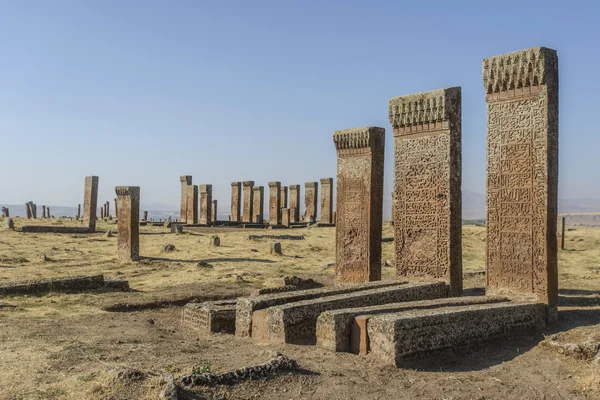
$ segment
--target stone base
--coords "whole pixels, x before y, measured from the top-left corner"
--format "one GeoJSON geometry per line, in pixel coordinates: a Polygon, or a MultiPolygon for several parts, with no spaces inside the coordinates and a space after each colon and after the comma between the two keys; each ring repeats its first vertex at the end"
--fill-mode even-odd
{"type": "Polygon", "coordinates": [[[482,341],[545,327],[545,305],[541,303],[498,303],[462,307],[415,311],[407,311],[396,314],[387,314],[370,318],[367,323],[367,330],[372,354],[383,361],[399,367],[404,359],[436,350],[475,343],[482,341]]]}
{"type": "Polygon", "coordinates": [[[383,314],[405,311],[413,311],[457,306],[504,302],[508,301],[507,297],[493,296],[474,296],[470,297],[443,298],[439,299],[386,304],[373,306],[333,310],[324,312],[318,317],[316,329],[317,346],[333,351],[358,353],[357,348],[352,348],[352,343],[365,343],[367,338],[359,337],[366,333],[362,329],[356,330],[372,317],[383,314]]]}
{"type": "Polygon", "coordinates": [[[278,343],[314,343],[316,339],[316,332],[317,320],[320,314],[326,311],[359,306],[371,306],[397,302],[440,298],[447,296],[448,288],[444,282],[430,282],[428,283],[410,283],[398,286],[381,288],[295,302],[273,307],[255,312],[252,328],[254,338],[254,332],[259,332],[263,335],[257,339],[269,340],[278,343]]]}
{"type": "Polygon", "coordinates": [[[86,290],[100,289],[105,287],[104,275],[95,275],[93,276],[79,276],[23,281],[3,282],[0,286],[0,295],[21,295],[34,293],[51,292],[76,292],[86,290]]]}
{"type": "Polygon", "coordinates": [[[54,226],[23,226],[21,229],[22,232],[31,233],[67,233],[71,234],[76,233],[90,233],[89,228],[85,227],[76,227],[54,226]]]}
{"type": "Polygon", "coordinates": [[[236,324],[235,335],[241,337],[248,337],[252,335],[252,325],[253,313],[258,310],[287,303],[341,294],[386,287],[403,285],[406,282],[398,281],[377,281],[366,283],[334,287],[330,287],[305,290],[273,294],[268,294],[259,296],[242,298],[238,299],[236,307],[236,324]]]}
{"type": "Polygon", "coordinates": [[[221,301],[198,303],[189,303],[182,309],[182,325],[190,327],[197,330],[203,334],[216,333],[223,332],[233,334],[235,331],[235,318],[236,300],[225,300],[221,301]]]}
{"type": "Polygon", "coordinates": [[[317,227],[334,227],[337,226],[333,223],[323,223],[319,222],[314,225],[317,227]]]}

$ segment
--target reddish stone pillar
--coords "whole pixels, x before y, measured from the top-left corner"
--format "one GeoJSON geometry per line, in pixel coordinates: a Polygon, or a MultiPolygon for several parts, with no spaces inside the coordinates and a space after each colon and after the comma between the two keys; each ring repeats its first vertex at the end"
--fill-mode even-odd
{"type": "Polygon", "coordinates": [[[243,184],[243,222],[252,222],[253,216],[253,191],[254,181],[244,181],[243,184]]]}
{"type": "Polygon", "coordinates": [[[335,131],[333,138],[337,152],[337,212],[339,217],[336,222],[336,264],[335,268],[336,282],[342,284],[356,283],[381,280],[381,245],[382,225],[384,150],[385,129],[377,127],[367,127],[335,131]]]}
{"type": "Polygon", "coordinates": [[[290,223],[295,223],[299,222],[300,218],[300,185],[289,185],[289,197],[290,219],[290,223]]]}
{"type": "Polygon", "coordinates": [[[281,223],[281,182],[269,182],[269,225],[277,225],[281,223]]]}
{"type": "Polygon", "coordinates": [[[135,261],[139,259],[139,223],[140,201],[140,188],[132,186],[117,186],[115,190],[117,197],[118,205],[118,231],[117,235],[118,251],[118,258],[125,260],[131,260],[135,261]]]}
{"type": "Polygon", "coordinates": [[[198,223],[198,213],[199,193],[199,189],[198,185],[187,185],[187,200],[186,213],[187,211],[186,219],[186,223],[190,224],[194,224],[198,223]]]}
{"type": "Polygon", "coordinates": [[[253,188],[253,221],[251,222],[258,223],[263,223],[264,219],[264,186],[258,186],[253,188]]]}
{"type": "Polygon", "coordinates": [[[320,222],[330,224],[332,223],[332,216],[333,194],[333,178],[323,178],[320,180],[321,184],[321,207],[320,222]]]}
{"type": "Polygon", "coordinates": [[[97,215],[96,213],[97,207],[98,189],[99,179],[97,176],[87,176],[85,179],[84,204],[84,214],[83,218],[84,224],[87,224],[90,233],[95,233],[96,229],[96,225],[97,215]]]}
{"type": "Polygon", "coordinates": [[[317,217],[318,197],[318,182],[305,182],[305,220],[309,222],[315,222],[317,217]]]}
{"type": "Polygon", "coordinates": [[[200,190],[200,216],[199,223],[204,225],[210,224],[211,220],[212,196],[212,184],[204,184],[199,186],[200,190]]]}
{"type": "Polygon", "coordinates": [[[187,218],[188,193],[188,186],[192,185],[192,176],[180,176],[181,188],[180,214],[180,222],[186,222],[187,218]]]}
{"type": "Polygon", "coordinates": [[[239,222],[241,221],[241,215],[240,211],[241,203],[241,193],[242,195],[241,186],[241,182],[231,182],[231,208],[230,221],[239,222]]]}

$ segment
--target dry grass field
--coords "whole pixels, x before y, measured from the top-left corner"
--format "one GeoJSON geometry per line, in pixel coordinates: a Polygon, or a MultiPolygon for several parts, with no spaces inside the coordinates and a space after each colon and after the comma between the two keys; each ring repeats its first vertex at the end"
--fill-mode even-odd
{"type": "MultiPolygon", "coordinates": [[[[164,227],[141,227],[141,262],[120,262],[116,257],[116,237],[107,237],[104,232],[117,227],[111,222],[99,222],[97,234],[30,234],[0,229],[0,284],[10,281],[93,274],[129,281],[132,292],[97,291],[69,294],[57,293],[0,298],[0,399],[156,399],[160,390],[160,375],[166,372],[182,375],[199,366],[216,373],[265,362],[274,349],[297,360],[302,371],[231,386],[218,386],[184,394],[191,399],[251,398],[262,399],[384,399],[391,398],[480,399],[537,398],[600,398],[600,392],[594,390],[591,361],[565,356],[539,345],[547,335],[557,334],[560,341],[576,343],[600,339],[600,228],[580,227],[567,233],[566,249],[559,252],[560,310],[559,323],[542,334],[440,352],[399,369],[379,365],[377,359],[330,352],[311,346],[259,344],[227,335],[202,336],[180,325],[181,306],[192,299],[198,301],[247,295],[255,288],[281,285],[282,276],[293,275],[312,278],[327,285],[333,284],[335,228],[313,228],[281,230],[222,228],[189,228],[182,234],[172,234],[164,227]],[[269,240],[248,240],[248,235],[304,235],[305,240],[281,240],[284,255],[269,255],[269,240]],[[119,367],[137,368],[145,373],[143,380],[114,381],[112,370],[119,367]],[[209,247],[210,234],[220,235],[221,247],[209,247]],[[175,251],[163,253],[161,247],[173,243],[175,251]],[[197,266],[201,260],[209,265],[197,266]]],[[[465,226],[463,230],[463,260],[465,272],[483,270],[485,263],[485,227],[465,226]]],[[[465,277],[465,288],[478,293],[484,285],[483,275],[471,274],[465,277]]],[[[17,229],[24,224],[78,225],[67,218],[33,222],[15,219],[17,229]]],[[[393,260],[394,242],[383,244],[383,260],[393,260]]],[[[383,266],[383,279],[394,279],[394,266],[383,266]]],[[[392,237],[392,227],[385,223],[383,237],[392,237]]]]}

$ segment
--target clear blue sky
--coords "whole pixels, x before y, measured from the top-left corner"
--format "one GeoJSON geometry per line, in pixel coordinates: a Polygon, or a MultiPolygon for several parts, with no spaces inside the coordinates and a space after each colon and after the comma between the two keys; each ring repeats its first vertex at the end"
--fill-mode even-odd
{"type": "Polygon", "coordinates": [[[482,58],[540,45],[558,50],[560,79],[560,198],[600,198],[600,138],[596,114],[600,108],[599,2],[489,1],[238,1],[13,1],[0,1],[0,203],[21,204],[30,199],[40,204],[69,206],[82,202],[84,175],[100,175],[100,202],[114,198],[115,185],[140,185],[143,203],[179,204],[179,175],[193,175],[194,184],[213,183],[213,196],[225,207],[229,202],[231,181],[252,180],[266,187],[268,181],[279,180],[288,185],[335,175],[335,152],[331,136],[335,129],[372,125],[386,127],[386,196],[392,189],[392,137],[387,115],[387,100],[392,97],[449,86],[463,86],[463,189],[485,193],[485,103],[481,77],[482,58]]]}

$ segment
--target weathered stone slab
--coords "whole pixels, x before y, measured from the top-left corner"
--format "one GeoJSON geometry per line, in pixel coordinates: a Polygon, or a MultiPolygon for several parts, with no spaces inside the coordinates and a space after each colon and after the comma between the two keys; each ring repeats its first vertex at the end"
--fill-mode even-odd
{"type": "Polygon", "coordinates": [[[67,233],[71,234],[76,233],[89,233],[89,228],[83,227],[54,226],[37,226],[23,226],[21,229],[22,232],[31,233],[67,233]]]}
{"type": "Polygon", "coordinates": [[[461,226],[462,222],[461,201],[461,87],[451,87],[389,99],[389,118],[393,127],[394,143],[394,213],[393,218],[396,241],[395,254],[397,274],[401,279],[425,280],[442,279],[450,284],[452,295],[460,295],[462,291],[462,261],[461,226]]]}
{"type": "Polygon", "coordinates": [[[0,284],[0,295],[17,295],[35,293],[57,291],[68,292],[73,291],[97,289],[104,287],[105,281],[103,275],[95,275],[93,276],[83,276],[63,277],[46,279],[23,281],[4,282],[0,284]]]}
{"type": "Polygon", "coordinates": [[[321,188],[321,205],[320,224],[332,224],[333,200],[333,178],[320,178],[321,188]]]}
{"type": "Polygon", "coordinates": [[[404,358],[445,348],[471,344],[490,339],[523,332],[544,327],[545,307],[544,303],[497,303],[462,307],[415,311],[407,311],[396,314],[388,314],[371,318],[368,322],[367,327],[371,352],[374,356],[389,364],[400,366],[404,358]]]}
{"type": "Polygon", "coordinates": [[[217,221],[218,210],[217,205],[218,207],[218,202],[217,200],[213,200],[212,202],[211,209],[211,222],[214,223],[217,221]]]}
{"type": "Polygon", "coordinates": [[[188,192],[188,186],[192,186],[192,176],[180,176],[181,188],[180,214],[180,221],[186,222],[187,218],[188,192]]]}
{"type": "Polygon", "coordinates": [[[448,288],[444,282],[416,282],[397,286],[387,287],[306,300],[271,307],[267,309],[256,311],[253,317],[252,336],[259,339],[268,340],[279,343],[303,343],[315,341],[317,320],[321,313],[330,310],[361,306],[370,306],[396,302],[433,299],[447,296],[448,288]]]}
{"type": "Polygon", "coordinates": [[[281,208],[288,208],[288,187],[286,186],[281,186],[280,193],[281,204],[281,208]]]}
{"type": "Polygon", "coordinates": [[[311,222],[315,222],[317,218],[318,196],[318,182],[305,182],[305,220],[311,222]]]}
{"type": "Polygon", "coordinates": [[[254,186],[253,189],[253,218],[252,223],[258,223],[262,224],[264,220],[264,186],[254,186]]]}
{"type": "Polygon", "coordinates": [[[198,222],[205,225],[210,223],[212,214],[211,210],[212,206],[212,184],[204,184],[199,186],[200,196],[200,217],[198,222]]]}
{"type": "Polygon", "coordinates": [[[89,233],[94,233],[96,230],[96,225],[97,215],[96,215],[98,195],[98,190],[99,178],[96,176],[87,176],[85,179],[84,202],[84,211],[83,221],[86,226],[87,225],[89,233]]]}
{"type": "Polygon", "coordinates": [[[289,185],[289,199],[290,219],[290,223],[296,223],[300,221],[300,185],[289,185]]]}
{"type": "Polygon", "coordinates": [[[373,306],[342,309],[338,309],[324,312],[318,317],[316,329],[317,346],[333,351],[344,352],[351,351],[352,328],[355,319],[360,316],[368,319],[380,314],[393,313],[410,310],[436,309],[439,308],[474,304],[495,303],[509,300],[505,297],[495,296],[470,296],[468,297],[458,297],[385,304],[373,306]]]}
{"type": "Polygon", "coordinates": [[[232,300],[226,300],[198,303],[189,303],[183,307],[181,324],[195,329],[203,334],[216,333],[229,333],[233,334],[235,331],[236,305],[236,299],[232,300]]]}
{"type": "Polygon", "coordinates": [[[269,189],[269,225],[277,225],[281,224],[281,183],[277,181],[268,183],[269,189]]]}
{"type": "Polygon", "coordinates": [[[252,332],[252,323],[253,313],[258,310],[287,303],[323,297],[355,292],[377,288],[403,285],[405,282],[397,281],[380,281],[376,282],[370,282],[362,284],[350,285],[339,287],[332,287],[304,290],[299,292],[270,294],[253,297],[239,298],[236,307],[236,336],[243,337],[251,336],[252,332]]]}
{"type": "Polygon", "coordinates": [[[187,185],[187,207],[186,212],[187,214],[186,219],[186,223],[190,224],[194,224],[198,223],[198,210],[199,194],[199,190],[198,185],[187,185]]]}
{"type": "Polygon", "coordinates": [[[241,193],[242,195],[241,186],[241,182],[231,182],[231,208],[230,221],[235,222],[241,222],[241,215],[240,211],[241,203],[241,193]]]}
{"type": "Polygon", "coordinates": [[[483,59],[483,78],[487,104],[487,189],[486,292],[491,293],[509,293],[528,294],[549,306],[549,320],[555,320],[558,297],[557,242],[555,233],[557,224],[558,136],[558,58],[555,50],[540,47],[483,59]]]}
{"type": "Polygon", "coordinates": [[[117,216],[118,224],[117,241],[119,258],[126,260],[133,260],[135,261],[139,259],[139,225],[140,203],[140,187],[130,186],[116,186],[115,191],[118,202],[118,209],[119,215],[117,216]]]}
{"type": "Polygon", "coordinates": [[[243,181],[243,222],[254,223],[253,219],[253,191],[254,181],[243,181]]]}
{"type": "Polygon", "coordinates": [[[336,265],[335,270],[336,282],[343,284],[381,280],[381,240],[382,228],[384,148],[385,130],[378,127],[366,127],[336,131],[333,136],[337,152],[337,211],[336,232],[336,265]]]}

